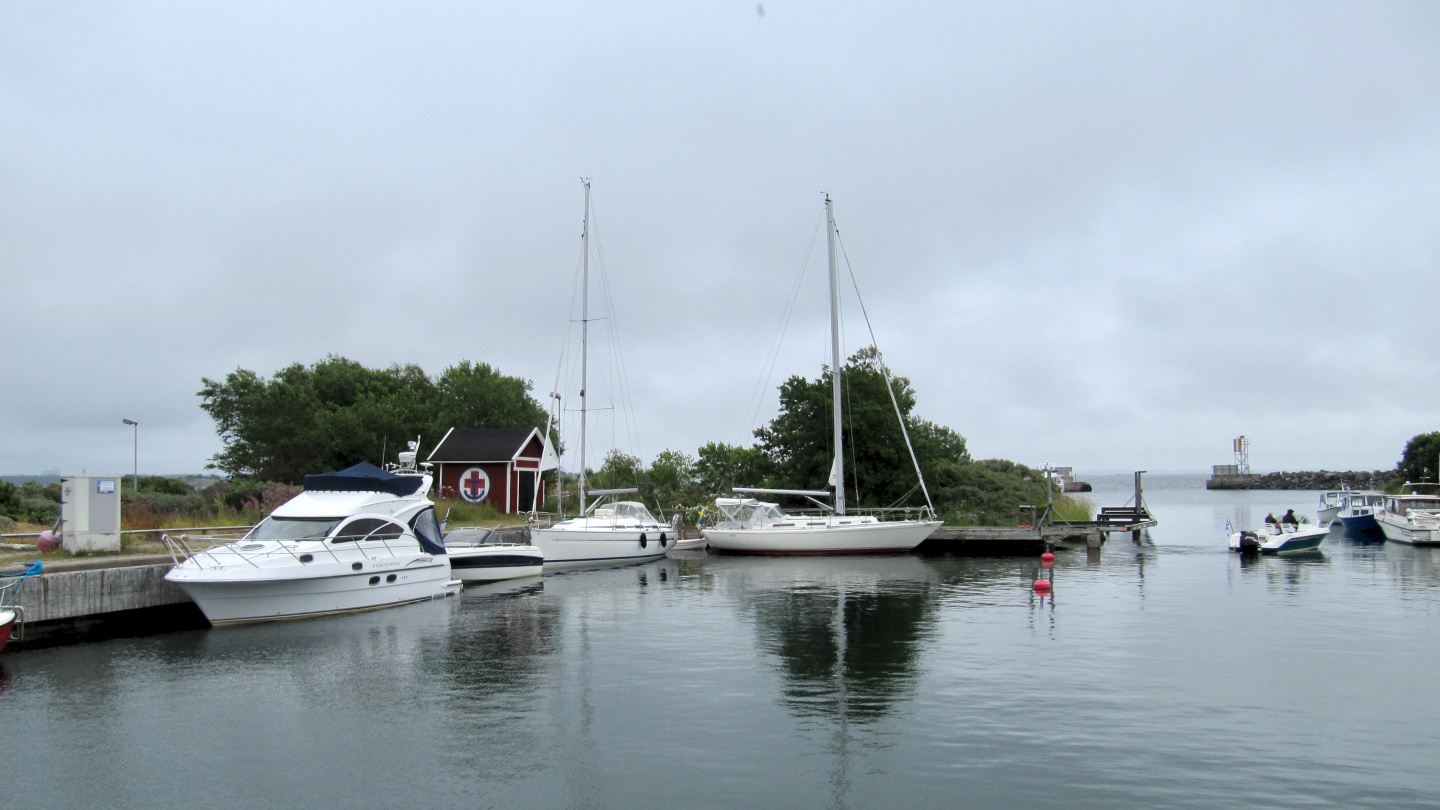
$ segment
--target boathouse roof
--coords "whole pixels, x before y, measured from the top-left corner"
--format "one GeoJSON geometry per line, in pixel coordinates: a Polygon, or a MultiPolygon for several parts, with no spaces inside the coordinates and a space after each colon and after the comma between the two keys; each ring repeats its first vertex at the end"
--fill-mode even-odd
{"type": "Polygon", "coordinates": [[[544,445],[538,428],[506,429],[469,429],[451,428],[426,459],[431,462],[461,462],[466,463],[509,462],[522,458],[540,459],[544,451],[544,445]]]}

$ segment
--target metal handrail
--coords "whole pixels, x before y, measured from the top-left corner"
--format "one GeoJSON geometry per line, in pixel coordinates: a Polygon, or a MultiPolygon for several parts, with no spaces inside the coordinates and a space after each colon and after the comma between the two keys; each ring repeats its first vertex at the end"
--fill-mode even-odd
{"type": "MultiPolygon", "coordinates": [[[[283,550],[299,563],[301,554],[312,554],[323,551],[335,562],[342,562],[337,553],[336,540],[341,542],[338,550],[355,549],[362,551],[376,550],[374,546],[363,548],[358,543],[368,540],[380,543],[390,557],[399,556],[396,549],[391,547],[390,542],[408,536],[404,534],[397,537],[375,536],[375,532],[362,535],[340,535],[332,537],[299,538],[291,540],[254,540],[258,543],[275,543],[279,547],[247,552],[235,545],[247,538],[197,537],[163,534],[162,539],[173,561],[177,566],[187,559],[196,559],[197,566],[201,565],[197,558],[202,555],[209,557],[217,567],[224,564],[213,552],[228,545],[226,552],[239,558],[254,567],[260,568],[251,557],[266,556],[283,550]],[[319,548],[307,548],[302,552],[296,550],[296,545],[303,543],[319,543],[319,548]],[[213,541],[209,547],[202,548],[191,544],[198,540],[213,541]],[[215,540],[226,541],[217,546],[215,540]]],[[[419,548],[419,540],[411,535],[414,545],[419,548]]]]}

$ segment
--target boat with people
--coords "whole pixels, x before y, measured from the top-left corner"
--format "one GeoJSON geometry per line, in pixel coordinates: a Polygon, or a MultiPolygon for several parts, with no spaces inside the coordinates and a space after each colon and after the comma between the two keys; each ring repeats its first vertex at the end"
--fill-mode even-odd
{"type": "Polygon", "coordinates": [[[365,461],[342,471],[305,476],[304,491],[277,508],[241,538],[213,546],[208,538],[163,535],[176,565],[164,577],[185,591],[213,625],[328,615],[388,607],[454,595],[463,587],[453,576],[432,501],[427,496],[433,478],[415,469],[415,445],[412,441],[409,452],[400,454],[401,463],[386,471],[365,461]]]}
{"type": "Polygon", "coordinates": [[[1375,516],[1377,511],[1383,507],[1385,497],[1384,493],[1373,491],[1353,491],[1345,493],[1341,508],[1336,517],[1348,533],[1382,533],[1375,516]]]}
{"type": "MultiPolygon", "coordinates": [[[[591,218],[591,186],[587,179],[582,181],[584,192],[584,216],[582,229],[580,293],[581,301],[581,354],[579,388],[579,425],[578,516],[546,524],[534,518],[530,530],[531,543],[543,552],[546,567],[655,559],[666,554],[673,539],[677,537],[679,515],[669,526],[656,519],[644,504],[632,500],[601,504],[608,497],[637,493],[639,488],[588,489],[586,462],[588,443],[587,425],[589,409],[587,403],[589,338],[589,269],[591,218]]],[[[551,396],[559,401],[559,393],[551,396]]]]}
{"type": "Polygon", "coordinates": [[[1266,523],[1263,529],[1256,531],[1244,530],[1231,533],[1228,538],[1229,550],[1241,553],[1278,554],[1292,554],[1317,550],[1329,533],[1329,527],[1300,523],[1277,523],[1266,523]]]}
{"type": "Polygon", "coordinates": [[[1375,514],[1375,518],[1387,540],[1414,545],[1440,545],[1440,484],[1430,483],[1405,482],[1401,489],[1401,494],[1385,496],[1383,504],[1375,514]],[[1421,488],[1430,489],[1429,494],[1420,492],[1421,488]]]}
{"type": "Polygon", "coordinates": [[[544,554],[539,548],[529,544],[498,541],[494,530],[477,526],[476,528],[458,528],[445,534],[443,539],[453,576],[465,583],[481,583],[538,576],[543,572],[544,554]]]}
{"type": "MultiPolygon", "coordinates": [[[[822,554],[900,552],[912,550],[943,524],[936,516],[904,420],[896,402],[896,415],[926,501],[918,519],[882,520],[875,514],[848,514],[846,502],[844,433],[842,429],[842,362],[840,347],[840,290],[838,282],[836,244],[837,233],[831,197],[824,195],[828,254],[833,444],[834,452],[829,483],[833,490],[793,490],[732,487],[738,498],[719,498],[715,503],[720,515],[715,524],[701,530],[710,547],[720,551],[757,554],[822,554]],[[787,514],[777,502],[750,497],[758,495],[802,497],[821,509],[819,514],[800,516],[787,514]]],[[[890,375],[876,348],[876,358],[890,387],[890,375]]]]}

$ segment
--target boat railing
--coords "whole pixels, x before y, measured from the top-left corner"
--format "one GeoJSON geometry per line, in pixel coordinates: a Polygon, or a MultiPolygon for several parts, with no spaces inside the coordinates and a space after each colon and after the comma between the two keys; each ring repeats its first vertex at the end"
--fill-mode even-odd
{"type": "MultiPolygon", "coordinates": [[[[892,519],[898,515],[900,520],[927,520],[935,518],[935,513],[926,506],[914,507],[862,507],[846,509],[846,516],[872,516],[882,520],[888,518],[892,519]]],[[[801,517],[817,517],[834,516],[834,511],[816,508],[802,508],[790,509],[784,509],[786,515],[801,517]]]]}
{"type": "Polygon", "coordinates": [[[280,551],[288,553],[297,563],[311,563],[317,555],[325,555],[335,562],[353,562],[354,554],[346,555],[343,560],[338,552],[359,550],[363,557],[382,548],[388,556],[394,557],[403,552],[412,553],[419,543],[413,537],[408,543],[400,544],[405,535],[394,537],[377,536],[373,534],[279,540],[253,540],[260,548],[248,549],[241,543],[247,538],[206,535],[198,536],[166,533],[161,537],[173,562],[177,565],[192,559],[198,567],[206,568],[205,558],[214,568],[222,567],[230,562],[216,555],[221,551],[230,557],[235,557],[255,568],[260,567],[256,559],[268,557],[280,551]],[[372,545],[361,548],[359,542],[380,543],[379,548],[372,545]],[[297,548],[300,543],[308,544],[303,549],[297,548]]]}

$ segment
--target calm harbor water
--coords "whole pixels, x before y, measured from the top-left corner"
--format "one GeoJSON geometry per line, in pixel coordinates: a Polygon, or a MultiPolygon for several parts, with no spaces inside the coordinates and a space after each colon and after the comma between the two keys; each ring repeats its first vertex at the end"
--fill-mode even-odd
{"type": "MultiPolygon", "coordinates": [[[[188,632],[0,654],[0,806],[146,808],[343,806],[370,807],[994,807],[1440,806],[1440,552],[1346,539],[1337,530],[1314,558],[1241,560],[1224,549],[1225,521],[1254,525],[1269,511],[1315,514],[1315,493],[1204,491],[1201,477],[1154,477],[1147,481],[1147,501],[1161,522],[1144,545],[1113,539],[1101,553],[1063,552],[1054,568],[1054,597],[1032,593],[1038,560],[899,557],[760,559],[695,555],[627,567],[564,573],[517,585],[468,590],[457,599],[339,618],[188,632]]],[[[1100,479],[1095,503],[1118,506],[1128,498],[1129,477],[1100,479]]]]}

